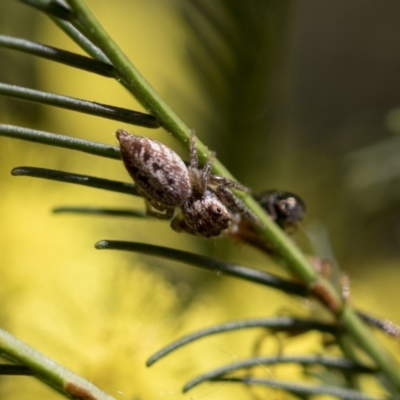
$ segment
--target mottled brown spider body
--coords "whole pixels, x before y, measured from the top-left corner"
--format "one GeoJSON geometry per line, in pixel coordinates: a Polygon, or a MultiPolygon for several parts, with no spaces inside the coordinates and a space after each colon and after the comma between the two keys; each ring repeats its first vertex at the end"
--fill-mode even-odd
{"type": "Polygon", "coordinates": [[[170,207],[174,208],[179,207],[185,202],[190,195],[191,191],[191,186],[189,176],[186,165],[178,155],[169,148],[157,141],[143,137],[130,134],[122,130],[117,130],[117,137],[120,143],[121,156],[127,170],[136,184],[139,191],[146,200],[150,201],[156,209],[163,211],[170,207]],[[153,204],[153,202],[159,203],[161,209],[153,204]]]}
{"type": "Polygon", "coordinates": [[[198,160],[194,132],[191,138],[191,156],[189,168],[176,153],[161,143],[142,137],[130,134],[122,130],[117,130],[117,137],[120,143],[121,156],[126,168],[146,201],[147,213],[158,218],[169,219],[173,217],[176,208],[182,210],[171,220],[171,226],[174,230],[207,237],[219,236],[223,232],[229,228],[238,213],[249,219],[256,221],[256,219],[243,203],[234,196],[228,187],[232,187],[245,191],[249,190],[238,183],[219,176],[211,175],[212,155],[202,170],[198,168],[198,160]]]}
{"type": "Polygon", "coordinates": [[[190,197],[186,203],[182,206],[183,215],[187,216],[190,215],[190,218],[185,218],[184,220],[187,226],[185,224],[181,224],[179,229],[175,221],[172,225],[173,228],[178,231],[184,231],[207,237],[217,236],[230,227],[232,220],[232,216],[231,214],[215,193],[208,189],[201,197],[195,195],[190,197]]]}

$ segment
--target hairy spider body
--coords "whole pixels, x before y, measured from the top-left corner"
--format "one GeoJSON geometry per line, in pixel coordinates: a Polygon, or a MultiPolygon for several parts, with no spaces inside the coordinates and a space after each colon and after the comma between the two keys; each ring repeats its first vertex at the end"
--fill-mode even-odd
{"type": "Polygon", "coordinates": [[[223,177],[211,175],[211,169],[213,153],[202,170],[198,166],[198,159],[194,133],[192,133],[190,145],[190,164],[188,168],[176,153],[161,143],[140,136],[132,135],[122,130],[118,130],[116,135],[120,143],[121,156],[125,166],[146,201],[147,213],[158,218],[171,219],[177,207],[181,211],[171,220],[171,227],[178,232],[183,231],[192,234],[207,237],[218,236],[230,227],[233,221],[237,220],[236,213],[256,222],[257,220],[241,201],[235,197],[228,187],[232,187],[244,191],[249,191],[246,187],[223,177]]]}
{"type": "Polygon", "coordinates": [[[170,207],[179,207],[189,198],[191,191],[191,186],[187,167],[179,156],[169,148],[157,141],[148,139],[144,137],[132,135],[122,130],[117,130],[117,137],[120,142],[121,156],[127,170],[136,184],[140,192],[146,200],[157,202],[163,206],[160,212],[170,207]]]}
{"type": "MultiPolygon", "coordinates": [[[[215,193],[208,189],[201,196],[191,196],[182,208],[183,214],[186,216],[190,216],[190,218],[185,218],[185,222],[187,223],[187,227],[182,224],[180,229],[190,233],[192,233],[207,237],[217,236],[221,234],[224,230],[228,229],[232,221],[232,217],[231,214],[220,200],[215,193]]],[[[176,225],[174,230],[178,230],[176,225]]]]}

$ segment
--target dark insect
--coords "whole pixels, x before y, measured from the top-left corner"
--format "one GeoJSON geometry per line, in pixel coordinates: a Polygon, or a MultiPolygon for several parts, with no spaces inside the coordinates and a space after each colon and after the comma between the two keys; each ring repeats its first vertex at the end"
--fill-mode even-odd
{"type": "MultiPolygon", "coordinates": [[[[301,198],[295,194],[289,192],[277,190],[266,190],[253,196],[262,207],[271,217],[288,235],[292,236],[295,232],[298,226],[305,217],[306,208],[305,204],[301,198]]],[[[242,219],[237,225],[235,230],[229,231],[229,236],[238,241],[253,246],[270,255],[275,253],[271,245],[260,238],[256,229],[246,220],[242,219]]]]}
{"type": "Polygon", "coordinates": [[[285,229],[291,227],[295,227],[305,218],[306,208],[304,201],[300,197],[293,193],[285,191],[275,190],[267,190],[253,196],[257,201],[278,225],[285,229]]]}
{"type": "Polygon", "coordinates": [[[236,226],[237,222],[243,218],[258,223],[257,219],[237,197],[228,189],[233,188],[246,192],[250,191],[245,186],[223,177],[211,174],[213,153],[202,169],[199,168],[195,136],[192,131],[190,146],[190,163],[188,167],[175,152],[161,143],[147,138],[130,134],[123,130],[118,130],[116,134],[120,144],[122,159],[127,170],[136,184],[138,190],[145,199],[147,214],[163,219],[172,219],[171,226],[174,230],[207,237],[214,237],[236,226]],[[174,216],[177,207],[180,211],[174,216]]]}

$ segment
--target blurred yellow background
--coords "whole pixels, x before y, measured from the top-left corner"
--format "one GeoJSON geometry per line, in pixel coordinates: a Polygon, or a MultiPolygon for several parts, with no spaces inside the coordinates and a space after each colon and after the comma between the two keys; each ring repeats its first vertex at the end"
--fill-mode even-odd
{"type": "MultiPolygon", "coordinates": [[[[0,274],[1,326],[40,351],[86,378],[117,399],[251,399],[250,389],[226,384],[203,385],[184,396],[180,389],[187,380],[205,371],[249,356],[260,331],[217,335],[184,348],[149,369],[145,367],[146,358],[164,345],[186,333],[228,320],[288,313],[303,316],[310,312],[308,304],[256,285],[197,271],[187,266],[127,253],[96,251],[93,244],[102,239],[131,240],[209,254],[239,263],[276,272],[280,270],[255,251],[229,243],[226,239],[208,241],[174,233],[164,221],[75,215],[54,215],[50,210],[59,205],[82,205],[144,209],[141,199],[94,189],[24,177],[10,177],[10,169],[22,165],[45,167],[130,182],[122,163],[72,151],[0,137],[0,274]]],[[[93,0],[88,2],[99,20],[146,78],[210,147],[215,148],[235,174],[257,191],[277,187],[297,192],[305,199],[309,209],[309,222],[299,234],[301,243],[308,252],[335,253],[340,266],[350,271],[352,299],[360,308],[400,322],[398,285],[400,278],[398,236],[390,247],[380,251],[368,246],[375,238],[387,234],[388,227],[375,222],[380,214],[362,214],[358,221],[344,218],[357,201],[342,192],[339,199],[326,200],[327,192],[318,189],[318,183],[332,177],[330,188],[334,191],[341,164],[332,165],[326,148],[301,137],[303,126],[285,121],[287,87],[275,92],[280,92],[276,120],[259,137],[267,155],[238,154],[233,143],[247,133],[232,130],[215,139],[217,133],[206,129],[210,115],[218,122],[218,110],[213,110],[185,56],[192,39],[177,2],[120,0],[112,3],[93,0]],[[329,233],[334,247],[322,239],[311,244],[306,234],[322,224],[329,233]],[[369,223],[377,232],[364,242],[369,223]],[[235,159],[246,167],[235,171],[235,159]],[[346,251],[354,242],[359,252],[346,251]],[[346,211],[346,200],[352,204],[346,211]]],[[[0,103],[1,122],[117,145],[115,130],[121,128],[162,141],[186,156],[164,131],[145,129],[55,108],[41,107],[25,110],[23,103],[0,103]]],[[[37,89],[143,111],[136,101],[115,81],[29,56],[21,56],[8,65],[31,63],[32,82],[28,83],[15,72],[5,75],[8,83],[28,86],[32,83],[37,89]]],[[[6,6],[0,20],[1,33],[19,36],[72,51],[81,51],[50,20],[21,4],[14,2],[6,6]],[[30,21],[25,31],[20,21],[30,21]]],[[[51,390],[27,377],[3,377],[0,389],[1,398],[59,398],[51,390]]],[[[295,58],[297,41],[286,37],[298,33],[303,10],[292,7],[290,11],[274,10],[290,27],[279,43],[295,58]]],[[[284,342],[286,354],[324,351],[312,335],[284,342]]],[[[284,372],[277,368],[265,368],[264,377],[287,378],[293,372],[284,372]]],[[[380,335],[387,345],[398,355],[399,344],[380,335]]],[[[278,347],[268,339],[265,352],[275,353],[278,347]]],[[[342,161],[358,147],[354,144],[340,156],[342,161]]],[[[261,397],[280,396],[271,390],[262,390],[261,397]]],[[[398,220],[394,200],[389,206],[394,219],[398,220]]],[[[350,168],[342,171],[342,182],[350,176],[350,168]]],[[[286,65],[284,76],[294,79],[286,65]]],[[[354,130],[361,131],[365,125],[358,125],[354,130]]]]}

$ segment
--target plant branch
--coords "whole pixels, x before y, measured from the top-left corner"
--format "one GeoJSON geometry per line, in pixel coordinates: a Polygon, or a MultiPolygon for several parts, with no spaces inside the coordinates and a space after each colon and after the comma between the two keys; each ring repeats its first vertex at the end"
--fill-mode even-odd
{"type": "Polygon", "coordinates": [[[0,328],[0,352],[3,357],[15,362],[15,361],[28,368],[33,372],[35,377],[39,379],[59,392],[71,398],[98,400],[113,400],[113,398],[103,392],[91,383],[60,365],[24,343],[0,328]]]}
{"type": "Polygon", "coordinates": [[[399,391],[399,372],[396,364],[392,357],[377,340],[373,340],[371,332],[361,320],[361,319],[352,308],[346,306],[340,319],[342,323],[352,335],[355,343],[371,357],[375,362],[385,373],[388,378],[394,383],[399,391]]]}

